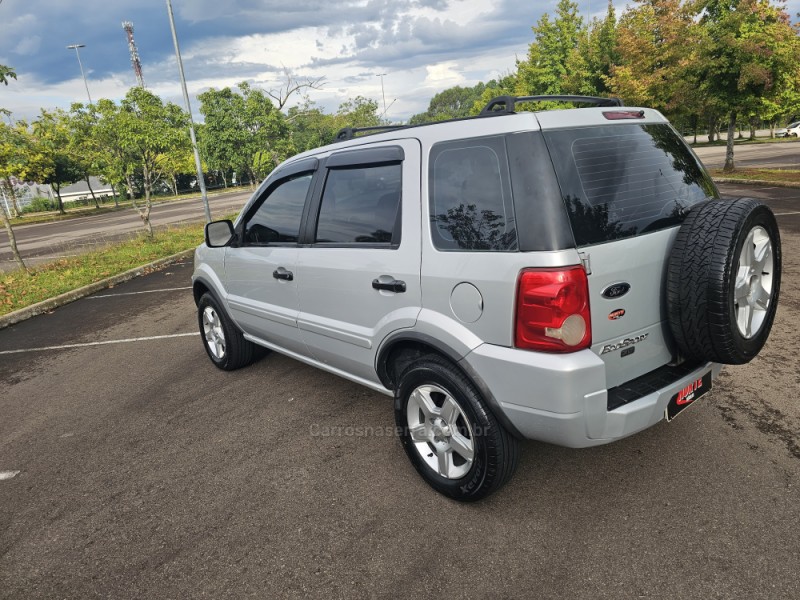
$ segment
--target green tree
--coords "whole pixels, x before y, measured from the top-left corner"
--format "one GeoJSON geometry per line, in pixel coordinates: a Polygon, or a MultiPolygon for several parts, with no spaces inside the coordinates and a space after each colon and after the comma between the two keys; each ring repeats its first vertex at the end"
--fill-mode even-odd
{"type": "Polygon", "coordinates": [[[136,160],[131,151],[122,141],[123,135],[122,130],[124,117],[120,106],[108,99],[101,99],[95,105],[98,120],[92,130],[92,139],[100,159],[98,166],[98,170],[101,180],[114,186],[126,189],[129,197],[133,199],[133,187],[132,180],[136,160]]]}
{"type": "Polygon", "coordinates": [[[79,166],[83,174],[83,179],[88,187],[96,208],[99,208],[98,200],[91,186],[90,176],[99,174],[101,170],[101,164],[105,158],[104,153],[100,151],[94,133],[98,120],[98,114],[93,105],[85,105],[74,102],[67,117],[67,126],[69,130],[69,136],[68,149],[70,154],[79,166]]]}
{"type": "Polygon", "coordinates": [[[309,101],[299,107],[294,107],[289,110],[287,120],[291,127],[291,143],[287,150],[300,152],[334,142],[337,134],[342,128],[359,127],[370,127],[385,124],[381,119],[378,113],[378,102],[364,97],[359,96],[354,99],[349,99],[341,104],[334,115],[325,113],[309,101]]]}
{"type": "Polygon", "coordinates": [[[466,117],[470,115],[473,107],[477,101],[481,99],[483,93],[487,86],[481,82],[474,86],[468,87],[454,86],[434,95],[429,104],[428,108],[425,112],[412,116],[409,121],[411,125],[466,117]]]}
{"type": "Polygon", "coordinates": [[[293,144],[299,153],[301,152],[332,143],[338,130],[336,118],[332,115],[326,113],[310,101],[306,101],[302,106],[291,107],[288,111],[287,122],[291,129],[290,133],[293,144]]]}
{"type": "Polygon", "coordinates": [[[617,21],[613,2],[609,0],[606,15],[602,20],[594,19],[579,40],[578,46],[574,49],[567,62],[567,73],[565,87],[569,93],[606,96],[611,93],[608,83],[612,68],[618,63],[619,57],[617,49],[617,21]]]}
{"type": "Polygon", "coordinates": [[[152,195],[154,187],[164,174],[163,166],[159,157],[189,143],[186,128],[188,116],[180,107],[171,103],[164,103],[158,96],[143,88],[135,87],[130,89],[121,103],[118,118],[120,129],[120,141],[128,156],[134,160],[134,168],[141,175],[144,189],[144,206],[141,207],[132,199],[149,236],[153,237],[153,229],[150,220],[152,205],[152,195]]]}
{"type": "Polygon", "coordinates": [[[483,91],[470,110],[470,115],[478,115],[487,104],[495,97],[508,95],[513,96],[517,94],[517,82],[518,80],[517,73],[507,73],[498,80],[491,80],[487,82],[483,91]]]}
{"type": "Polygon", "coordinates": [[[518,63],[517,84],[517,95],[563,94],[568,77],[571,56],[574,67],[575,61],[573,55],[581,38],[585,33],[582,19],[579,15],[578,4],[570,0],[559,0],[553,21],[546,12],[533,28],[534,40],[529,46],[527,59],[518,63]]]}
{"type": "Polygon", "coordinates": [[[220,90],[212,89],[198,96],[201,102],[200,110],[205,119],[200,145],[204,158],[212,169],[224,171],[234,170],[240,174],[247,174],[252,182],[260,180],[264,175],[263,169],[269,162],[262,159],[266,153],[271,157],[286,157],[292,145],[286,140],[289,136],[289,126],[284,115],[276,109],[265,91],[251,88],[247,82],[238,85],[239,93],[227,88],[220,90]]]}
{"type": "Polygon", "coordinates": [[[696,79],[691,76],[694,63],[693,49],[696,45],[698,34],[690,5],[683,5],[681,0],[638,0],[637,5],[625,12],[620,19],[616,30],[618,59],[617,64],[612,66],[608,84],[613,93],[621,97],[629,104],[655,107],[668,112],[685,105],[685,95],[680,92],[696,86],[696,79]]]}
{"type": "Polygon", "coordinates": [[[726,157],[724,171],[731,171],[735,168],[734,153],[734,139],[738,118],[742,115],[748,116],[764,109],[764,101],[777,99],[782,92],[781,84],[795,80],[800,58],[800,39],[781,3],[776,5],[767,0],[707,0],[699,5],[703,10],[700,22],[702,36],[699,47],[699,62],[700,88],[706,96],[713,99],[727,116],[728,128],[726,157]]]}
{"type": "MultiPolygon", "coordinates": [[[[0,185],[4,200],[10,196],[14,206],[14,210],[18,212],[15,199],[14,187],[11,183],[11,177],[16,175],[23,157],[21,150],[27,143],[25,136],[26,132],[17,128],[12,128],[0,122],[0,185]]],[[[6,213],[6,202],[0,209],[3,223],[9,239],[9,244],[14,258],[23,273],[27,273],[26,266],[19,252],[14,231],[10,221],[12,215],[6,213]]]]}
{"type": "Polygon", "coordinates": [[[70,134],[68,115],[62,110],[49,111],[42,109],[38,118],[31,124],[29,144],[25,146],[26,155],[24,163],[21,165],[19,175],[22,179],[39,182],[50,185],[57,195],[58,210],[61,214],[65,213],[60,191],[63,186],[83,179],[83,172],[80,165],[71,154],[69,150],[70,134]]]}
{"type": "Polygon", "coordinates": [[[383,124],[378,113],[378,102],[362,96],[357,96],[356,98],[348,100],[339,105],[335,118],[335,122],[340,127],[371,127],[383,124]]]}
{"type": "Polygon", "coordinates": [[[0,64],[0,82],[7,86],[9,82],[9,79],[15,79],[16,81],[17,76],[15,70],[11,67],[4,65],[0,64]]]}

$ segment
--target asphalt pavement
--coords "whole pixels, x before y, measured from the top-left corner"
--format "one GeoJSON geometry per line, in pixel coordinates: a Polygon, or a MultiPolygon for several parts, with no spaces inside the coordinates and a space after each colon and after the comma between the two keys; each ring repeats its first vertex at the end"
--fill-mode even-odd
{"type": "MultiPolygon", "coordinates": [[[[575,450],[526,441],[516,477],[497,494],[478,504],[459,504],[434,493],[415,473],[396,438],[384,433],[394,424],[390,399],[272,352],[244,370],[226,374],[211,366],[199,338],[190,286],[190,263],[177,264],[0,331],[0,598],[391,598],[398,597],[497,598],[800,598],[800,404],[800,342],[795,325],[800,319],[800,214],[779,215],[783,238],[784,274],[778,317],[766,350],[749,365],[726,368],[711,392],[679,418],[608,446],[575,450]]],[[[776,213],[793,213],[793,198],[775,197],[776,213]]]]}
{"type": "MultiPolygon", "coordinates": [[[[757,144],[744,144],[736,145],[734,151],[734,160],[736,168],[792,169],[800,170],[800,140],[794,139],[789,142],[757,144]]],[[[707,168],[724,168],[726,150],[726,146],[712,146],[708,147],[700,147],[693,149],[707,168]]]]}

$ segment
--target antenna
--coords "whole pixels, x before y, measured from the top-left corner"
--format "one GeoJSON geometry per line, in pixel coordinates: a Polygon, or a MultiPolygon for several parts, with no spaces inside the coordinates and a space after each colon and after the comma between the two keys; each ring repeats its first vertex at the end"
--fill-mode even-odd
{"type": "Polygon", "coordinates": [[[133,34],[134,30],[133,23],[129,21],[123,21],[122,26],[126,33],[127,37],[132,66],[139,86],[144,89],[145,87],[142,70],[141,63],[135,43],[133,34]]]}

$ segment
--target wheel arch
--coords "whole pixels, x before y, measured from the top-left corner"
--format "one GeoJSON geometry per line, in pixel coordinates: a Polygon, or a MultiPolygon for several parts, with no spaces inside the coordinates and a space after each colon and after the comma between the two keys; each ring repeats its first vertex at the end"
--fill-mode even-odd
{"type": "Polygon", "coordinates": [[[220,303],[224,297],[220,292],[222,288],[221,282],[213,271],[202,265],[193,275],[192,287],[194,300],[196,305],[198,304],[200,299],[204,293],[208,292],[213,295],[220,303]]]}
{"type": "MultiPolygon", "coordinates": [[[[508,418],[486,383],[469,363],[464,356],[437,338],[421,332],[405,331],[388,337],[381,346],[376,356],[376,372],[381,382],[387,389],[395,390],[396,386],[395,378],[409,365],[425,355],[438,355],[449,362],[473,383],[487,403],[493,414],[507,431],[517,439],[525,438],[508,418]],[[399,363],[399,368],[391,368],[394,362],[399,363]]],[[[395,405],[400,401],[395,397],[395,405]]]]}

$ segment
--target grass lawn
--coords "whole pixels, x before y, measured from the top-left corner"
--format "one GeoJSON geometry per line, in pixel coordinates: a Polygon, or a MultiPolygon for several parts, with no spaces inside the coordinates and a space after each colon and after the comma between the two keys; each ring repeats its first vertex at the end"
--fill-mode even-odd
{"type": "Polygon", "coordinates": [[[31,269],[28,274],[20,270],[0,274],[0,316],[69,291],[148,263],[197,246],[202,242],[204,223],[170,228],[156,232],[152,240],[142,233],[127,241],[108,245],[75,257],[60,259],[31,269]]]}

